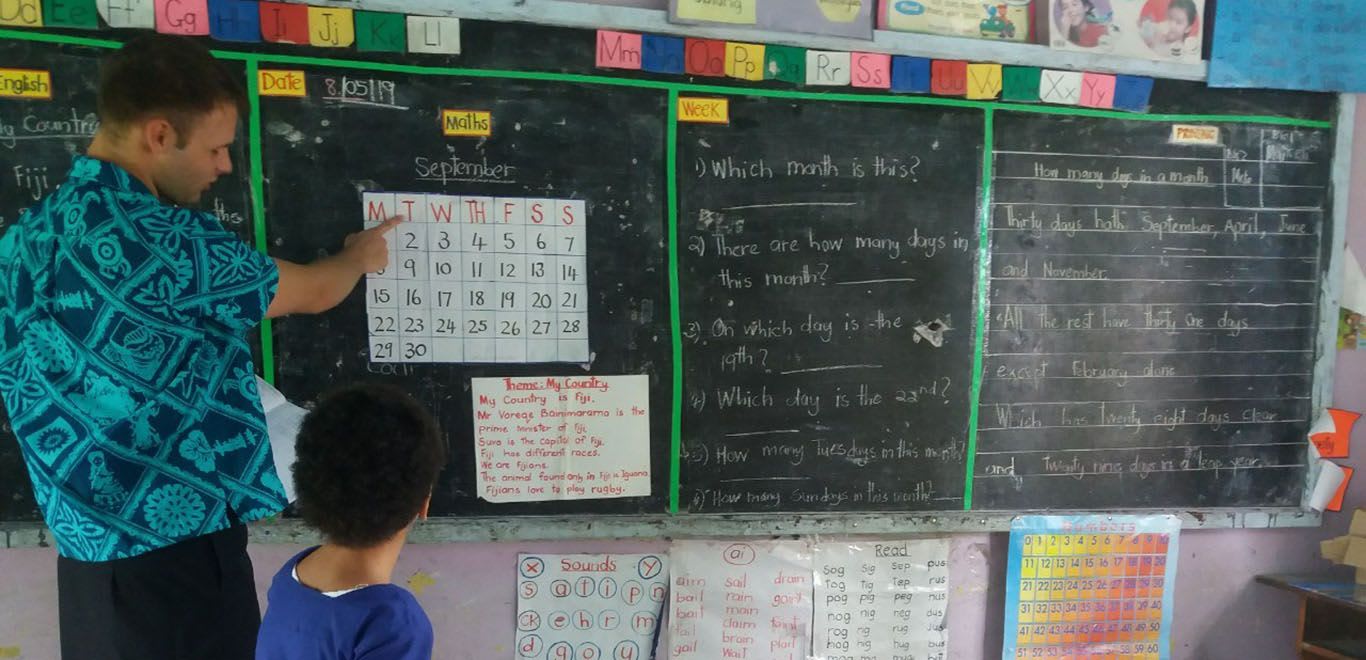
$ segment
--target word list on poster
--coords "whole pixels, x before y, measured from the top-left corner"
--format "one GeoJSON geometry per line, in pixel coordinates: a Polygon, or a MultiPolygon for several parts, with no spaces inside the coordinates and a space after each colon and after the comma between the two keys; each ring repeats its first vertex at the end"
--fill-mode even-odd
{"type": "Polygon", "coordinates": [[[511,502],[648,496],[651,492],[649,441],[648,376],[642,375],[623,376],[529,377],[472,378],[474,439],[477,452],[478,495],[489,502],[511,502]]]}
{"type": "Polygon", "coordinates": [[[513,660],[644,660],[652,657],[654,642],[668,590],[669,570],[667,557],[653,554],[600,554],[544,555],[520,554],[518,562],[517,630],[513,660]]]}
{"type": "Polygon", "coordinates": [[[799,542],[738,543],[710,541],[677,541],[671,546],[672,572],[671,580],[669,657],[675,660],[807,660],[809,652],[813,575],[809,545],[799,542]]]}
{"type": "Polygon", "coordinates": [[[582,200],[462,196],[410,193],[365,193],[362,198],[364,227],[371,228],[396,215],[405,220],[389,236],[390,260],[387,269],[367,276],[366,298],[371,362],[472,363],[585,362],[589,359],[586,254],[586,203],[582,200]]]}
{"type": "Polygon", "coordinates": [[[919,541],[817,543],[814,547],[815,582],[813,632],[814,659],[825,660],[943,660],[947,653],[946,620],[948,592],[948,540],[938,539],[919,541]]]}

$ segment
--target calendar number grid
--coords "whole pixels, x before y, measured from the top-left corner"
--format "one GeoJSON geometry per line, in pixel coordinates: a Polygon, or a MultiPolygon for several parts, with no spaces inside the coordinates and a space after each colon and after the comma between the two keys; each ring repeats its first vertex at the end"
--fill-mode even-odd
{"type": "Polygon", "coordinates": [[[589,359],[586,208],[585,200],[442,195],[418,193],[364,193],[362,201],[364,227],[372,227],[395,215],[404,220],[386,236],[391,255],[386,269],[366,277],[366,303],[371,362],[444,363],[585,362],[589,359]]]}

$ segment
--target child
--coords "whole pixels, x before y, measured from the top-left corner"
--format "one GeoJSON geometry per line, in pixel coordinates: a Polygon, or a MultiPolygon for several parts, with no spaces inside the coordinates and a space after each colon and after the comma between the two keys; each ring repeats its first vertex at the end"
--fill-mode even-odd
{"type": "Polygon", "coordinates": [[[1097,16],[1096,8],[1094,0],[1061,0],[1060,22],[1068,41],[1078,46],[1086,48],[1094,48],[1105,45],[1109,34],[1108,17],[1097,16]]]}
{"type": "MultiPolygon", "coordinates": [[[[1185,51],[1197,47],[1198,12],[1193,0],[1170,0],[1165,11],[1165,20],[1155,20],[1147,6],[1140,20],[1140,33],[1145,43],[1154,51],[1161,55],[1177,59],[1181,58],[1185,51]]],[[[1150,1],[1149,6],[1155,6],[1150,1]]]]}
{"type": "Polygon", "coordinates": [[[412,522],[426,516],[436,478],[445,461],[445,447],[433,418],[401,390],[388,386],[360,385],[343,388],[325,397],[303,421],[296,441],[297,459],[292,467],[302,519],[322,533],[325,544],[303,551],[287,562],[275,576],[268,594],[269,604],[260,629],[256,659],[261,660],[430,660],[433,646],[432,624],[413,595],[391,583],[392,573],[412,522]]]}

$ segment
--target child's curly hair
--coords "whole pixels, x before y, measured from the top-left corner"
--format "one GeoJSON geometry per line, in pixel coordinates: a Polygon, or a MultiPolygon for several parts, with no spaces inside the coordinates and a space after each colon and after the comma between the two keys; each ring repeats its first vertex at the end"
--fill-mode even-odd
{"type": "Polygon", "coordinates": [[[326,395],[303,421],[296,442],[297,461],[292,465],[300,513],[306,522],[320,531],[329,542],[346,547],[369,548],[391,538],[414,520],[433,489],[439,472],[446,462],[446,447],[433,417],[401,389],[388,385],[360,384],[341,388],[326,395]]]}

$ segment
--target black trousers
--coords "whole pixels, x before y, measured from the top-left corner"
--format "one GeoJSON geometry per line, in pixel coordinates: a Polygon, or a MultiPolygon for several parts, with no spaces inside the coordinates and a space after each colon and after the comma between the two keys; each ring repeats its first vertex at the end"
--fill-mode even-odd
{"type": "Polygon", "coordinates": [[[61,649],[63,660],[253,660],[260,617],[251,563],[246,551],[247,529],[238,523],[228,529],[134,557],[104,562],[84,562],[58,557],[58,588],[61,649]]]}

